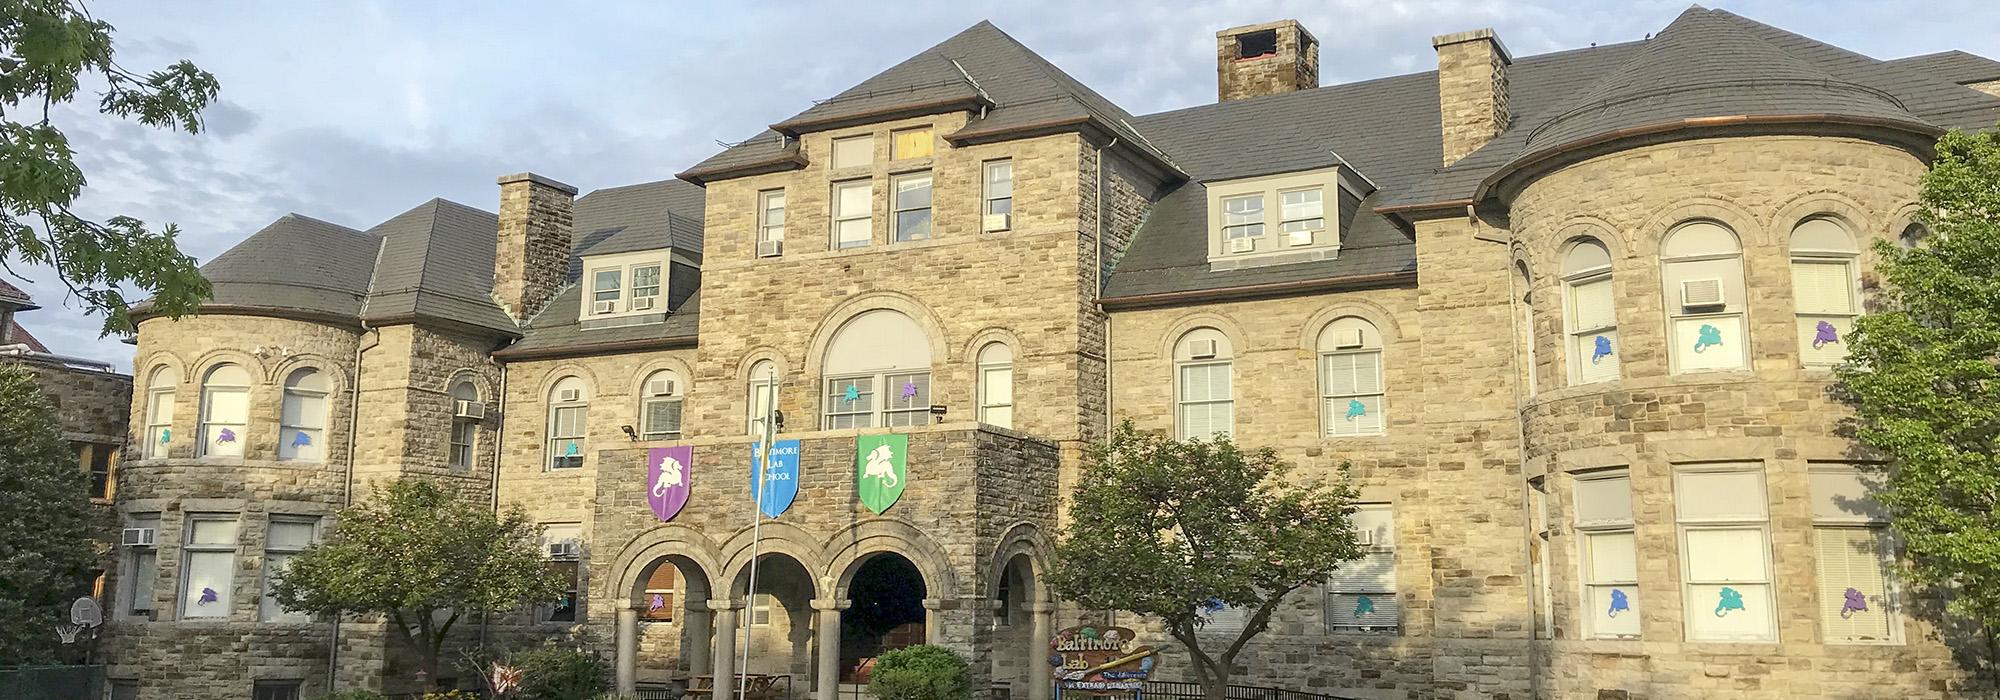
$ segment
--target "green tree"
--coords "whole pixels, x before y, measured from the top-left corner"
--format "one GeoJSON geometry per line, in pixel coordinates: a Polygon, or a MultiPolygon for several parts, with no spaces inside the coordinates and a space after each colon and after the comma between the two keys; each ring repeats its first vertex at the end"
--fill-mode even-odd
{"type": "Polygon", "coordinates": [[[156,309],[174,317],[194,312],[211,291],[190,257],[178,251],[174,225],[152,232],[141,220],[119,215],[99,224],[70,210],[87,183],[64,133],[54,122],[54,107],[73,102],[88,82],[100,91],[97,110],[104,115],[133,119],[146,126],[198,133],[202,127],[200,113],[219,93],[217,79],[185,60],[149,73],[132,72],[115,62],[111,25],[95,18],[77,0],[0,0],[0,265],[15,261],[48,266],[95,313],[105,316],[105,333],[127,329],[127,304],[119,287],[129,285],[151,293],[156,309]]]}
{"type": "Polygon", "coordinates": [[[901,648],[881,654],[870,671],[868,688],[871,695],[879,700],[965,700],[971,696],[967,661],[948,648],[926,644],[901,648]]]}
{"type": "Polygon", "coordinates": [[[1272,615],[1293,591],[1323,583],[1340,564],[1363,555],[1350,521],[1357,495],[1344,478],[1329,484],[1297,476],[1293,466],[1268,449],[1246,451],[1222,435],[1212,441],[1180,440],[1138,432],[1126,422],[1106,441],[1091,447],[1073,497],[1070,519],[1055,548],[1060,563],[1049,577],[1056,592],[1090,609],[1131,611],[1163,620],[1169,633],[1187,648],[1195,674],[1208,698],[1223,698],[1237,656],[1252,639],[1266,630],[1272,615]],[[1206,623],[1203,608],[1218,604],[1240,608],[1248,615],[1244,628],[1218,650],[1206,649],[1198,632],[1206,623]]]}
{"type": "Polygon", "coordinates": [[[56,409],[42,396],[33,375],[18,365],[0,362],[0,431],[0,534],[0,587],[0,658],[12,663],[56,661],[59,650],[54,626],[69,622],[69,604],[88,591],[88,573],[95,560],[88,527],[87,478],[62,440],[56,409]]]}
{"type": "Polygon", "coordinates": [[[1917,218],[1931,233],[1910,249],[1877,241],[1881,284],[1879,312],[1860,317],[1850,338],[1848,363],[1836,370],[1842,389],[1857,411],[1857,439],[1887,458],[1886,478],[1880,497],[1907,552],[1906,578],[1948,592],[1948,610],[1985,628],[1991,654],[1993,632],[2000,623],[2000,478],[2000,296],[2000,134],[1988,133],[1949,133],[1939,140],[1931,170],[1923,179],[1917,218]]]}
{"type": "Polygon", "coordinates": [[[427,684],[436,681],[443,644],[455,624],[466,616],[507,612],[519,606],[557,602],[568,586],[543,560],[538,529],[519,509],[499,515],[426,479],[405,478],[377,487],[373,498],[340,511],[327,539],[295,556],[273,586],[278,600],[289,609],[327,616],[342,614],[379,614],[388,619],[391,632],[416,653],[427,684]]]}

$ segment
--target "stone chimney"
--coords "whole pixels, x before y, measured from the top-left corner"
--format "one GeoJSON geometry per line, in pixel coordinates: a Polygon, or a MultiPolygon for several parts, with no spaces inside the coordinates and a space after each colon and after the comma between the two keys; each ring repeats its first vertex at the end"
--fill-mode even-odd
{"type": "Polygon", "coordinates": [[[1488,28],[1437,36],[1432,39],[1438,58],[1438,76],[1444,165],[1448,166],[1489,142],[1508,126],[1510,121],[1506,68],[1511,62],[1511,55],[1492,30],[1488,28]]]}
{"type": "Polygon", "coordinates": [[[1317,41],[1298,21],[1287,20],[1230,28],[1217,33],[1218,101],[1223,102],[1319,87],[1317,41]]]}
{"type": "Polygon", "coordinates": [[[519,173],[498,178],[501,189],[493,290],[496,300],[517,320],[525,320],[541,310],[566,281],[572,244],[572,208],[577,188],[533,173],[519,173]]]}

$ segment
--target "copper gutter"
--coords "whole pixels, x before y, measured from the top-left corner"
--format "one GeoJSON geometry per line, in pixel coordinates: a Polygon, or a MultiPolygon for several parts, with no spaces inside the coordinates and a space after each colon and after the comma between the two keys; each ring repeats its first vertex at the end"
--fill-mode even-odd
{"type": "Polygon", "coordinates": [[[803,120],[795,118],[770,125],[771,130],[790,136],[805,132],[826,130],[852,124],[866,123],[903,116],[915,116],[960,110],[972,111],[984,107],[994,107],[991,101],[975,96],[955,97],[918,103],[902,104],[834,117],[823,117],[803,120]]]}
{"type": "Polygon", "coordinates": [[[1222,301],[1306,293],[1337,291],[1368,287],[1386,286],[1395,283],[1417,281],[1416,271],[1397,272],[1262,284],[1217,289],[1170,292],[1099,298],[1098,305],[1107,310],[1140,308],[1206,301],[1222,301]]]}
{"type": "Polygon", "coordinates": [[[621,352],[660,349],[691,348],[698,345],[694,336],[675,336],[670,337],[598,342],[589,344],[525,350],[503,349],[491,353],[493,357],[509,362],[569,357],[608,352],[621,352]]]}

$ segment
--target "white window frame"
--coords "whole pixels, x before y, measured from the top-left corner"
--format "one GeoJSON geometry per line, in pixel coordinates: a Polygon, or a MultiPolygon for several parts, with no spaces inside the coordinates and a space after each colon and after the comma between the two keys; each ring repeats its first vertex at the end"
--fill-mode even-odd
{"type": "Polygon", "coordinates": [[[1011,216],[1013,212],[1013,165],[1011,159],[986,160],[982,165],[982,215],[991,215],[1002,214],[1011,216]],[[1004,194],[996,194],[997,186],[1004,182],[1006,191],[1004,194]],[[1005,179],[996,179],[995,174],[1004,168],[1005,179]]]}
{"type": "Polygon", "coordinates": [[[1749,305],[1746,298],[1730,298],[1747,295],[1749,290],[1741,234],[1719,221],[1696,219],[1677,224],[1661,239],[1663,247],[1672,238],[1690,226],[1703,224],[1716,226],[1729,233],[1735,242],[1735,248],[1731,252],[1697,254],[1668,258],[1662,255],[1660,262],[1666,320],[1665,330],[1671,374],[1677,375],[1694,373],[1743,371],[1751,368],[1752,325],[1749,319],[1749,305]],[[1740,359],[1736,366],[1713,368],[1682,367],[1682,359],[1694,349],[1685,346],[1676,333],[1680,322],[1722,321],[1731,320],[1742,332],[1735,348],[1724,347],[1740,359]],[[1734,261],[1734,286],[1727,277],[1722,279],[1726,302],[1721,311],[1687,313],[1681,302],[1681,289],[1674,281],[1682,276],[1671,273],[1674,267],[1683,263],[1734,261]],[[1742,289],[1742,293],[1731,293],[1731,289],[1742,289]]]}
{"type": "Polygon", "coordinates": [[[1319,376],[1322,419],[1322,436],[1329,438],[1366,437],[1384,435],[1388,424],[1386,372],[1383,349],[1379,346],[1318,352],[1316,370],[1319,376]],[[1338,356],[1374,356],[1376,386],[1381,391],[1370,393],[1337,393],[1332,390],[1328,381],[1330,374],[1329,359],[1338,356]],[[1348,401],[1370,398],[1375,398],[1377,425],[1373,431],[1341,433],[1335,430],[1345,419],[1348,401]]]}
{"type": "MultiPolygon", "coordinates": [[[[447,467],[456,470],[469,470],[476,461],[479,421],[453,416],[448,437],[447,467]]],[[[477,392],[477,387],[470,382],[461,381],[454,384],[449,394],[455,410],[457,401],[462,400],[478,403],[482,401],[477,392]]]]}
{"type": "MultiPolygon", "coordinates": [[[[1614,351],[1605,358],[1614,363],[1620,362],[1619,349],[1617,298],[1613,265],[1608,263],[1602,266],[1577,270],[1563,270],[1562,282],[1563,318],[1569,382],[1571,386],[1617,380],[1622,376],[1622,365],[1617,365],[1610,376],[1585,380],[1585,367],[1591,364],[1591,358],[1595,351],[1595,338],[1608,335],[1614,351]],[[1610,307],[1606,316],[1607,324],[1585,326],[1580,312],[1584,289],[1600,284],[1607,287],[1610,307]]],[[[1578,239],[1565,249],[1565,263],[1570,252],[1581,246],[1589,245],[1601,248],[1609,255],[1609,247],[1596,239],[1578,239]]]]}
{"type": "Polygon", "coordinates": [[[286,610],[276,601],[273,586],[273,577],[283,571],[290,558],[320,539],[320,518],[311,516],[271,515],[267,521],[266,542],[263,564],[262,584],[263,592],[259,610],[260,622],[303,623],[312,621],[309,614],[286,610]],[[276,544],[269,535],[276,524],[305,525],[312,529],[312,535],[307,545],[294,547],[276,544]]]}
{"type": "Polygon", "coordinates": [[[557,619],[557,612],[563,609],[561,603],[537,605],[534,614],[536,623],[576,624],[586,621],[582,609],[585,590],[581,580],[585,570],[584,564],[586,557],[583,529],[581,523],[543,523],[541,540],[544,560],[553,569],[568,569],[570,574],[566,593],[569,601],[567,619],[557,619]],[[571,541],[577,544],[576,557],[559,559],[548,556],[549,545],[563,541],[571,541]],[[570,536],[557,539],[561,534],[570,536]]]}
{"type": "Polygon", "coordinates": [[[1626,634],[1599,629],[1596,623],[1599,604],[1598,589],[1630,590],[1630,608],[1621,614],[1641,616],[1644,603],[1643,590],[1637,576],[1639,567],[1635,520],[1630,514],[1637,505],[1632,493],[1632,480],[1629,470],[1621,468],[1575,475],[1572,488],[1572,513],[1574,517],[1576,559],[1578,566],[1578,590],[1584,637],[1590,639],[1640,639],[1644,633],[1626,634]],[[1584,483],[1623,481],[1628,516],[1620,519],[1584,520],[1583,505],[1584,483]],[[1594,577],[1597,542],[1620,537],[1632,538],[1634,578],[1598,580],[1594,577]]]}
{"type": "Polygon", "coordinates": [[[756,240],[760,243],[777,242],[781,243],[785,240],[784,230],[786,218],[786,191],[782,188],[759,191],[758,196],[758,236],[756,240]]]}
{"type": "Polygon", "coordinates": [[[775,595],[761,592],[754,595],[747,604],[743,618],[743,623],[749,626],[760,628],[766,628],[772,625],[776,603],[775,595]]]}
{"type": "Polygon", "coordinates": [[[899,370],[857,373],[828,376],[824,383],[822,422],[823,429],[851,429],[881,427],[910,427],[928,425],[933,391],[931,370],[899,370]],[[857,396],[868,401],[865,407],[857,409],[844,400],[845,382],[862,383],[857,396]],[[922,380],[917,396],[907,402],[901,396],[904,380],[914,381],[922,380]],[[842,426],[843,420],[851,423],[842,426]]]}
{"type": "Polygon", "coordinates": [[[332,406],[329,399],[331,384],[325,372],[317,368],[306,367],[294,370],[286,377],[281,394],[279,442],[278,446],[279,460],[317,463],[326,461],[327,444],[326,440],[327,424],[332,406]],[[295,420],[290,409],[291,403],[295,397],[300,401],[300,414],[308,413],[305,409],[308,401],[317,401],[321,420],[319,425],[308,425],[302,420],[295,420]],[[306,371],[319,375],[320,379],[328,384],[329,390],[313,390],[294,386],[293,378],[306,371]],[[291,445],[295,433],[307,434],[318,457],[309,459],[300,457],[291,445]]]}
{"type": "Polygon", "coordinates": [[[251,411],[251,388],[256,380],[246,367],[230,363],[223,363],[209,368],[203,375],[201,386],[200,424],[197,433],[197,456],[244,457],[251,411]],[[216,397],[226,394],[240,394],[245,411],[238,422],[220,422],[215,415],[216,397]],[[233,453],[226,451],[217,455],[210,432],[231,428],[235,436],[233,453]],[[218,384],[211,378],[224,367],[235,367],[247,376],[245,384],[218,384]]]}
{"type": "MultiPolygon", "coordinates": [[[[1285,239],[1280,241],[1281,246],[1289,246],[1289,234],[1296,232],[1310,232],[1314,239],[1327,228],[1325,212],[1325,196],[1326,188],[1322,186],[1313,186],[1282,189],[1278,191],[1279,224],[1278,229],[1280,236],[1285,239]],[[1285,211],[1289,205],[1285,200],[1288,195],[1311,193],[1319,198],[1310,205],[1317,212],[1311,215],[1293,216],[1285,211]],[[1293,224],[1301,224],[1296,229],[1293,224]]],[[[1307,206],[1301,202],[1300,207],[1307,206]]]]}
{"type": "Polygon", "coordinates": [[[1217,433],[1234,438],[1234,395],[1233,358],[1217,358],[1200,360],[1176,361],[1174,369],[1175,413],[1177,434],[1181,440],[1193,439],[1211,440],[1217,433]],[[1218,367],[1222,367],[1229,379],[1229,397],[1219,399],[1189,400],[1185,391],[1184,380],[1186,370],[1198,367],[1218,367]],[[1188,435],[1185,417],[1187,408],[1196,405],[1227,405],[1230,419],[1226,430],[1216,431],[1207,435],[1188,435]]]}
{"type": "Polygon", "coordinates": [[[178,617],[183,620],[226,620],[232,617],[236,603],[235,596],[236,561],[241,539],[241,521],[237,514],[188,514],[183,521],[182,553],[180,571],[178,617]],[[192,602],[199,594],[192,591],[194,560],[197,555],[225,553],[230,557],[222,569],[228,574],[218,590],[219,615],[190,615],[194,608],[199,607],[192,602]],[[230,543],[195,543],[196,522],[228,522],[235,535],[230,543]]]}
{"type": "Polygon", "coordinates": [[[889,190],[891,202],[890,215],[892,240],[897,243],[930,240],[935,237],[936,222],[935,215],[935,179],[932,171],[923,170],[899,174],[892,177],[889,190]],[[903,183],[921,180],[925,183],[921,189],[926,192],[926,203],[922,206],[905,206],[903,183]],[[902,220],[904,213],[924,212],[926,217],[922,232],[905,232],[902,220]]]}
{"type": "Polygon", "coordinates": [[[873,147],[873,134],[863,134],[847,137],[841,137],[830,139],[828,157],[830,169],[843,169],[857,168],[874,165],[875,157],[873,147]],[[843,145],[858,144],[863,144],[867,147],[861,152],[866,154],[864,162],[854,163],[842,162],[839,157],[843,145]]]}
{"type": "Polygon", "coordinates": [[[1338,584],[1339,571],[1327,580],[1323,596],[1323,613],[1327,633],[1337,635],[1395,636],[1403,632],[1400,590],[1401,585],[1395,528],[1395,509],[1393,503],[1355,503],[1356,515],[1365,512],[1380,512],[1388,525],[1387,542],[1377,533],[1374,543],[1363,548],[1364,555],[1387,555],[1389,580],[1387,590],[1379,586],[1345,587],[1338,584]],[[1393,626],[1386,629],[1376,626],[1353,624],[1352,607],[1336,605],[1335,601],[1341,596],[1369,596],[1378,601],[1385,600],[1396,606],[1397,619],[1393,626]]]}
{"type": "Polygon", "coordinates": [[[590,315],[612,315],[620,313],[625,310],[625,279],[627,272],[625,266],[613,265],[592,268],[589,275],[591,291],[588,310],[590,315]],[[617,276],[610,287],[602,286],[602,275],[607,273],[617,276]],[[614,308],[609,311],[598,312],[597,305],[605,302],[613,303],[614,308]]]}
{"type": "MultiPolygon", "coordinates": [[[[1816,577],[1820,582],[1819,619],[1822,642],[1831,645],[1852,645],[1867,646],[1900,645],[1905,643],[1900,580],[1893,562],[1884,560],[1882,569],[1883,589],[1879,595],[1880,600],[1868,601],[1882,606],[1888,634],[1887,638],[1874,640],[1835,638],[1830,635],[1823,616],[1838,611],[1845,601],[1844,596],[1836,597],[1829,594],[1823,562],[1817,554],[1821,544],[1820,538],[1830,531],[1867,533],[1892,557],[1896,555],[1898,547],[1885,516],[1862,513],[1835,517],[1815,512],[1813,526],[1816,577]]],[[[1808,466],[1809,483],[1812,475],[1829,474],[1862,476],[1862,471],[1852,464],[1814,463],[1808,466]]],[[[1820,495],[1809,487],[1809,497],[1818,502],[1820,495]]]]}
{"type": "Polygon", "coordinates": [[[765,430],[765,422],[769,415],[768,407],[776,400],[777,380],[771,374],[775,365],[766,360],[754,364],[746,381],[746,434],[761,437],[765,430]]]}
{"type": "Polygon", "coordinates": [[[639,311],[638,306],[635,302],[640,299],[651,299],[653,303],[644,311],[662,314],[665,310],[661,302],[666,277],[665,266],[659,263],[642,263],[629,266],[627,273],[630,283],[628,287],[628,299],[625,309],[629,311],[639,311]],[[655,278],[651,285],[640,285],[640,271],[651,269],[655,278]],[[642,293],[642,290],[651,290],[651,293],[642,293]]]}
{"type": "Polygon", "coordinates": [[[1230,241],[1242,239],[1258,239],[1263,237],[1266,232],[1269,214],[1266,204],[1269,194],[1263,191],[1223,196],[1220,200],[1224,208],[1222,214],[1223,219],[1222,236],[1225,245],[1230,241]],[[1245,200],[1256,200],[1253,221],[1252,212],[1234,213],[1228,210],[1230,203],[1245,200]]]}
{"type": "Polygon", "coordinates": [[[682,437],[684,428],[684,414],[678,412],[671,430],[655,430],[651,422],[652,406],[660,404],[672,404],[684,407],[684,399],[685,393],[679,373],[669,370],[661,370],[648,374],[640,386],[641,403],[639,409],[639,430],[642,440],[677,440],[682,437]],[[666,377],[672,379],[674,388],[670,394],[650,394],[650,385],[655,377],[666,377]]]}
{"type": "MultiPolygon", "coordinates": [[[[836,181],[831,184],[831,196],[829,206],[831,210],[831,233],[832,247],[837,250],[867,247],[873,243],[872,212],[872,205],[862,204],[863,212],[849,212],[844,210],[842,192],[847,189],[858,188],[872,191],[872,183],[872,179],[863,179],[836,181]],[[865,222],[866,237],[854,240],[842,240],[843,224],[856,221],[865,222]]],[[[872,202],[872,192],[865,196],[859,201],[872,202]]]]}
{"type": "Polygon", "coordinates": [[[150,373],[147,391],[146,429],[144,435],[143,457],[147,459],[161,459],[169,456],[168,448],[161,438],[163,434],[170,436],[174,415],[180,377],[178,371],[170,367],[160,366],[150,373]]]}
{"type": "Polygon", "coordinates": [[[1680,466],[1675,471],[1676,531],[1681,570],[1681,592],[1683,604],[1684,641],[1692,642],[1746,643],[1759,644],[1778,643],[1780,639],[1776,611],[1780,603],[1770,536],[1768,475],[1760,462],[1680,466]],[[1707,600],[1697,598],[1694,591],[1697,586],[1732,586],[1762,586],[1769,592],[1769,606],[1758,614],[1765,615],[1769,634],[1758,638],[1702,638],[1695,636],[1695,616],[1714,614],[1707,600]],[[1761,579],[1737,580],[1696,580],[1691,566],[1697,555],[1690,551],[1689,533],[1700,531],[1730,531],[1753,532],[1760,536],[1764,566],[1761,579]],[[1759,486],[1757,498],[1765,511],[1760,517],[1735,517],[1697,518],[1686,515],[1682,509],[1689,503],[1699,499],[1698,495],[1689,493],[1683,481],[1689,474],[1743,473],[1756,475],[1759,486]]]}
{"type": "MultiPolygon", "coordinates": [[[[120,580],[118,613],[126,617],[151,619],[155,610],[155,586],[157,582],[159,563],[159,548],[157,544],[141,546],[122,545],[126,550],[122,563],[126,571],[120,580]]],[[[156,534],[156,541],[162,522],[161,513],[133,513],[128,516],[126,527],[135,528],[151,528],[156,534]]]]}
{"type": "Polygon", "coordinates": [[[1014,376],[1012,356],[1012,348],[995,341],[982,347],[977,355],[984,356],[988,350],[998,347],[1007,350],[1008,359],[1004,361],[986,360],[981,357],[976,369],[978,381],[978,403],[977,418],[978,422],[1010,429],[1014,426],[1014,376]],[[1004,384],[1007,388],[1005,401],[993,399],[995,388],[1004,384]],[[999,411],[1005,411],[1005,420],[995,419],[999,411]]]}
{"type": "Polygon", "coordinates": [[[1819,322],[1828,322],[1839,328],[1841,348],[1845,344],[1862,309],[1859,272],[1859,250],[1852,244],[1846,249],[1813,248],[1800,246],[1798,230],[1810,224],[1824,221],[1840,228],[1851,243],[1855,237],[1851,228],[1831,217],[1815,216],[1801,221],[1794,229],[1790,249],[1791,278],[1793,282],[1794,308],[1799,334],[1799,350],[1801,365],[1809,369],[1828,369],[1839,364],[1840,360],[1819,360],[1811,353],[1819,322]],[[1839,266],[1846,299],[1846,312],[1807,308],[1799,293],[1799,270],[1805,266],[1839,266]]]}
{"type": "Polygon", "coordinates": [[[588,423],[589,391],[579,380],[580,397],[577,401],[569,402],[559,401],[559,391],[564,382],[558,381],[551,389],[547,397],[546,451],[545,470],[553,471],[581,468],[588,454],[588,423]],[[577,421],[575,434],[558,433],[562,415],[570,411],[580,412],[577,421]],[[573,456],[575,463],[566,465],[560,461],[570,457],[558,445],[570,441],[576,441],[577,453],[573,456]]]}

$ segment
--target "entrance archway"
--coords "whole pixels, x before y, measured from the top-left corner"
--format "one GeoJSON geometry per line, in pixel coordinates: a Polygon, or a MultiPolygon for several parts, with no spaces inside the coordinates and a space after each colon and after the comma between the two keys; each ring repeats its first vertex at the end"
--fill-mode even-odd
{"type": "Polygon", "coordinates": [[[869,556],[857,566],[847,588],[849,607],[841,617],[841,679],[845,684],[862,681],[856,672],[862,664],[889,650],[925,643],[927,618],[924,602],[928,589],[922,573],[914,563],[898,553],[880,552],[869,556]]]}
{"type": "Polygon", "coordinates": [[[630,625],[629,637],[625,629],[620,629],[619,656],[621,676],[629,672],[633,683],[662,686],[693,675],[708,673],[712,663],[713,632],[708,604],[711,589],[708,575],[696,561],[684,555],[665,555],[640,568],[624,592],[630,607],[621,611],[620,628],[630,625]]]}
{"type": "Polygon", "coordinates": [[[758,555],[754,593],[751,584],[750,566],[743,566],[738,571],[730,598],[743,601],[743,608],[737,616],[740,625],[734,630],[737,654],[743,654],[746,629],[748,633],[748,662],[739,671],[754,676],[776,676],[773,687],[780,692],[799,693],[807,688],[812,677],[814,624],[811,602],[815,595],[814,578],[803,564],[789,554],[770,552],[758,555]]]}

